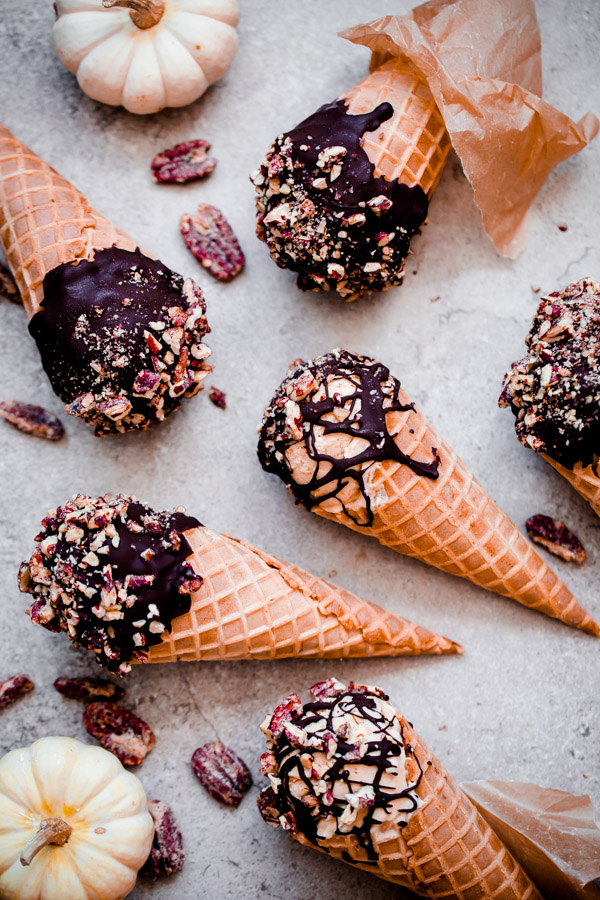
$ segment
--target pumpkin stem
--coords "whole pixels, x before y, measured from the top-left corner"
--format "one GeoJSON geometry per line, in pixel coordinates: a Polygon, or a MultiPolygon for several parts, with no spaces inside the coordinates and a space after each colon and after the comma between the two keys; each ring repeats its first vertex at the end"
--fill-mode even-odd
{"type": "Polygon", "coordinates": [[[165,4],[164,0],[102,0],[104,8],[108,8],[121,7],[130,9],[130,16],[134,24],[139,28],[143,30],[151,28],[161,20],[165,10],[165,4]]]}
{"type": "Polygon", "coordinates": [[[57,817],[54,817],[41,821],[38,832],[29,840],[23,849],[20,857],[20,861],[23,866],[29,866],[36,855],[42,848],[50,844],[61,846],[67,843],[72,832],[72,827],[62,819],[57,817]]]}

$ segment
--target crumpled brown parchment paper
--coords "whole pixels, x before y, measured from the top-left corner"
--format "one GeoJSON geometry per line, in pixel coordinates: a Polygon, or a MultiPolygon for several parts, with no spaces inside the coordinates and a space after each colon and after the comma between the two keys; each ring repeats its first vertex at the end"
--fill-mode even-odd
{"type": "Polygon", "coordinates": [[[476,781],[460,784],[463,790],[535,883],[545,900],[600,900],[600,886],[594,883],[600,876],[600,831],[594,820],[594,812],[589,796],[577,796],[565,791],[545,788],[529,783],[490,781],[476,781]]]}
{"type": "Polygon", "coordinates": [[[453,144],[474,191],[474,199],[481,212],[484,228],[499,253],[516,259],[526,243],[525,213],[554,167],[586,146],[596,135],[600,126],[597,117],[589,112],[577,123],[542,100],[541,41],[533,0],[430,0],[403,16],[389,16],[343,31],[340,36],[372,50],[371,70],[395,55],[405,55],[424,76],[440,109],[453,144]]]}

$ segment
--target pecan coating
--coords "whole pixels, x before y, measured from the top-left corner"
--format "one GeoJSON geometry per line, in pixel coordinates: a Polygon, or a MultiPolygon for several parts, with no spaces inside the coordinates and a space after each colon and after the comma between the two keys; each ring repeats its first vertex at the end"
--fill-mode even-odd
{"type": "Polygon", "coordinates": [[[123,697],[125,692],[122,686],[106,679],[96,678],[77,678],[59,677],[54,682],[53,687],[65,697],[88,702],[93,700],[102,699],[117,701],[123,697]]]}
{"type": "Polygon", "coordinates": [[[154,821],[155,830],[151,852],[149,857],[143,868],[152,880],[157,880],[171,875],[181,870],[185,860],[185,854],[182,835],[177,821],[170,807],[163,801],[148,801],[148,809],[154,821]]]}
{"type": "Polygon", "coordinates": [[[23,695],[34,689],[34,684],[26,674],[19,674],[0,682],[0,709],[1,709],[13,703],[23,695]]]}
{"type": "Polygon", "coordinates": [[[216,740],[199,747],[192,756],[192,767],[194,772],[203,786],[213,798],[229,806],[239,806],[244,793],[251,787],[252,779],[248,768],[244,762],[233,750],[216,740]]]}
{"type": "Polygon", "coordinates": [[[51,270],[43,280],[44,302],[30,322],[29,329],[35,339],[53,389],[64,402],[66,411],[94,427],[97,436],[143,430],[163,420],[180,407],[182,398],[192,397],[201,389],[203,379],[212,368],[206,362],[211,350],[202,341],[210,330],[205,316],[206,306],[202,292],[190,278],[185,280],[158,260],[150,259],[138,250],[133,252],[113,247],[95,252],[93,260],[81,260],[76,266],[66,263],[51,270]]]}
{"type": "Polygon", "coordinates": [[[99,663],[122,676],[129,672],[131,660],[146,661],[146,647],[159,643],[174,618],[190,610],[190,594],[203,584],[188,561],[191,549],[184,532],[199,525],[199,521],[179,509],[173,512],[157,511],[126,495],[97,497],[77,495],[70,502],[49,512],[42,522],[42,530],[36,538],[39,546],[28,561],[22,564],[19,575],[19,588],[35,598],[28,612],[33,622],[54,631],[66,631],[76,646],[82,645],[94,652],[99,663]]]}
{"type": "Polygon", "coordinates": [[[58,418],[40,406],[25,403],[12,399],[8,401],[0,401],[0,416],[17,429],[23,432],[52,441],[59,440],[64,434],[64,429],[58,418]]]}
{"type": "Polygon", "coordinates": [[[231,227],[220,210],[208,204],[199,204],[197,212],[192,215],[184,214],[180,221],[180,230],[187,247],[209,273],[220,281],[230,281],[243,270],[245,259],[237,239],[231,227]]]}
{"type": "Polygon", "coordinates": [[[585,279],[542,297],[526,342],[528,353],[524,358],[513,364],[506,376],[499,402],[500,407],[511,407],[516,418],[515,429],[520,442],[536,451],[545,453],[568,468],[580,462],[585,466],[597,460],[600,437],[600,284],[590,279],[585,279]]]}
{"type": "Polygon", "coordinates": [[[155,736],[150,726],[131,712],[108,701],[98,701],[88,705],[82,715],[87,732],[101,742],[103,747],[117,757],[124,766],[139,766],[155,745],[155,736]]]}
{"type": "Polygon", "coordinates": [[[180,143],[160,153],[152,160],[151,165],[154,181],[158,183],[185,183],[203,178],[211,174],[218,161],[214,158],[206,155],[211,146],[206,140],[198,139],[180,143]]]}
{"type": "Polygon", "coordinates": [[[546,515],[538,514],[528,518],[525,524],[530,539],[534,542],[539,544],[555,555],[569,562],[583,563],[586,558],[586,552],[579,538],[561,521],[546,515]]]}

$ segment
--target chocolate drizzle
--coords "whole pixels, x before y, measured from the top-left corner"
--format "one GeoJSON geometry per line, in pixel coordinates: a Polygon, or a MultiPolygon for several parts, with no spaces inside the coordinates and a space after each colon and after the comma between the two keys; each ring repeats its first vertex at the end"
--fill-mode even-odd
{"type": "Polygon", "coordinates": [[[392,821],[400,827],[407,826],[410,815],[419,807],[418,787],[423,773],[422,765],[405,740],[402,722],[387,703],[388,697],[378,689],[350,684],[348,688],[333,679],[310,688],[317,700],[291,712],[281,724],[276,714],[263,729],[269,738],[268,766],[272,787],[268,789],[270,805],[267,821],[302,835],[320,849],[329,850],[323,840],[340,834],[353,836],[367,857],[351,857],[345,849],[347,861],[377,864],[378,857],[373,840],[373,827],[382,822],[392,821]],[[358,744],[352,741],[353,728],[364,736],[358,744]],[[399,776],[398,790],[392,784],[397,772],[399,776]]]}
{"type": "Polygon", "coordinates": [[[173,619],[189,610],[191,603],[190,594],[201,586],[202,580],[187,561],[192,551],[183,531],[201,526],[198,520],[179,511],[159,512],[127,496],[93,498],[77,494],[71,501],[48,514],[36,539],[40,545],[28,562],[22,564],[19,576],[20,590],[34,595],[35,601],[29,611],[32,621],[54,631],[66,631],[75,645],[92,649],[99,663],[121,675],[129,671],[131,660],[145,661],[144,648],[161,642],[161,633],[168,630],[173,619]]]}
{"type": "Polygon", "coordinates": [[[402,282],[404,261],[412,237],[426,218],[428,207],[427,197],[419,185],[412,186],[374,175],[375,167],[362,146],[362,136],[377,129],[393,115],[393,106],[384,102],[371,112],[360,115],[348,114],[346,100],[338,100],[324,105],[295,128],[277,138],[253,180],[256,188],[258,216],[257,233],[267,244],[277,264],[299,272],[298,285],[303,289],[335,289],[348,300],[367,292],[383,290],[402,282]]]}
{"type": "Polygon", "coordinates": [[[202,293],[190,278],[186,281],[159,261],[148,258],[138,250],[133,252],[114,247],[95,252],[94,259],[63,264],[50,271],[43,281],[44,299],[41,308],[32,318],[28,328],[38,345],[44,367],[55,391],[67,405],[66,411],[95,426],[97,435],[144,429],[162,420],[180,406],[181,398],[194,396],[210,368],[205,361],[211,352],[201,341],[209,329],[205,316],[206,305],[202,293]]]}
{"type": "Polygon", "coordinates": [[[365,482],[365,474],[374,463],[391,460],[410,467],[417,475],[434,479],[438,477],[440,460],[436,448],[431,449],[433,460],[428,463],[412,459],[399,448],[387,424],[387,415],[392,412],[403,412],[414,409],[413,404],[403,403],[400,398],[400,382],[391,376],[388,368],[373,360],[340,349],[310,362],[301,364],[291,371],[276,393],[264,416],[258,448],[259,461],[266,471],[275,473],[289,486],[298,503],[310,510],[332,497],[338,500],[345,514],[357,525],[369,527],[373,524],[372,504],[365,482]],[[338,434],[367,441],[366,446],[353,454],[345,455],[347,444],[334,456],[317,447],[323,436],[338,434]],[[287,454],[290,448],[302,440],[307,454],[316,465],[309,481],[299,481],[287,454]],[[341,493],[350,481],[356,481],[366,507],[355,514],[346,504],[341,493]],[[350,387],[340,392],[340,378],[350,387]]]}
{"type": "Polygon", "coordinates": [[[526,341],[528,354],[512,366],[506,377],[499,403],[501,407],[510,406],[516,418],[515,427],[519,441],[534,450],[547,453],[551,458],[571,469],[578,462],[585,466],[594,462],[597,469],[600,452],[600,285],[588,278],[542,297],[526,341]]]}

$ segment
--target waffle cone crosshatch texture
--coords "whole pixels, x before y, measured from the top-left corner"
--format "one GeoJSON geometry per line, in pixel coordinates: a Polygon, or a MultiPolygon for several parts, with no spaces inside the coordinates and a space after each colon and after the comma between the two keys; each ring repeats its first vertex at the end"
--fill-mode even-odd
{"type": "Polygon", "coordinates": [[[251,0],[55,0],[2,0],[0,61],[0,900],[260,900],[362,900],[593,900],[600,877],[599,551],[600,259],[597,240],[600,186],[600,8],[567,0],[305,0],[268,7],[251,0]]]}

